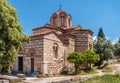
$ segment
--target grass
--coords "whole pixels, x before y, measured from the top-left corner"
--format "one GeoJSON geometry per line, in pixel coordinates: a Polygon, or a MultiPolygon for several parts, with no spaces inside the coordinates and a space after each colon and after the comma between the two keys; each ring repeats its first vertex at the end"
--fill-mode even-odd
{"type": "Polygon", "coordinates": [[[77,74],[76,75],[75,71],[70,71],[66,74],[60,74],[63,75],[68,76],[81,75],[85,75],[94,74],[98,73],[96,68],[94,66],[92,69],[88,70],[79,70],[77,74]]]}
{"type": "Polygon", "coordinates": [[[117,69],[117,67],[113,66],[109,66],[105,67],[103,70],[102,68],[102,72],[111,72],[117,69]]]}
{"type": "Polygon", "coordinates": [[[94,74],[98,73],[96,69],[94,68],[90,70],[85,70],[79,71],[81,72],[77,75],[85,75],[94,74]]]}
{"type": "Polygon", "coordinates": [[[51,76],[47,74],[43,75],[41,74],[36,77],[41,78],[46,78],[53,77],[55,76],[51,76]]]}
{"type": "MultiPolygon", "coordinates": [[[[115,75],[104,75],[104,76],[97,76],[87,80],[83,82],[82,83],[120,83],[120,74],[115,74],[115,75]]],[[[81,82],[80,83],[81,83],[81,82]]]]}
{"type": "Polygon", "coordinates": [[[110,60],[110,64],[119,64],[120,63],[120,59],[116,59],[118,60],[110,60]]]}

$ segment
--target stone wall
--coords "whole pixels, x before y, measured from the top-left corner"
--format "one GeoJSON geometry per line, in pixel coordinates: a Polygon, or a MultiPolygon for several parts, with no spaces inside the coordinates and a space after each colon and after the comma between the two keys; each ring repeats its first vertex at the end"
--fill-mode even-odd
{"type": "Polygon", "coordinates": [[[59,73],[63,66],[63,62],[64,48],[62,44],[62,42],[56,35],[52,33],[53,34],[46,35],[44,38],[44,55],[43,59],[44,57],[43,63],[44,61],[44,74],[52,74],[59,73]],[[58,44],[58,56],[56,59],[54,54],[53,51],[53,45],[54,43],[58,44]]]}
{"type": "Polygon", "coordinates": [[[33,29],[33,34],[41,34],[39,33],[43,34],[41,33],[46,33],[50,31],[51,31],[51,29],[43,27],[39,28],[33,29]]]}
{"type": "Polygon", "coordinates": [[[23,43],[23,62],[24,60],[23,65],[23,69],[24,73],[31,73],[31,58],[35,59],[34,60],[34,71],[37,71],[42,72],[43,68],[42,70],[43,66],[42,68],[43,58],[43,41],[42,37],[36,37],[38,36],[34,37],[35,38],[31,37],[30,39],[30,42],[28,43],[24,42],[26,43],[23,43]]]}
{"type": "Polygon", "coordinates": [[[50,34],[45,36],[44,37],[44,58],[43,56],[44,60],[43,61],[44,65],[43,63],[44,71],[43,70],[44,74],[55,74],[60,73],[60,72],[63,68],[63,67],[67,66],[70,67],[70,63],[67,62],[66,58],[70,52],[74,52],[74,47],[75,49],[74,44],[75,44],[74,40],[70,38],[69,41],[69,43],[67,44],[63,44],[63,42],[53,33],[50,34]],[[53,45],[54,43],[58,44],[58,57],[56,58],[53,52],[53,45]]]}
{"type": "Polygon", "coordinates": [[[23,50],[21,51],[23,59],[23,66],[24,72],[28,72],[27,73],[31,72],[32,65],[31,64],[32,59],[34,59],[34,71],[38,71],[44,74],[48,74],[52,73],[54,74],[59,73],[64,66],[71,68],[72,65],[66,61],[68,60],[66,59],[69,53],[77,51],[79,52],[83,52],[86,49],[92,49],[93,45],[93,34],[91,30],[82,28],[81,26],[72,26],[72,18],[70,14],[68,14],[64,11],[59,10],[51,16],[51,20],[50,24],[47,24],[41,27],[40,27],[33,29],[33,33],[30,37],[30,43],[23,43],[23,50]],[[55,52],[53,45],[55,45],[54,44],[58,45],[57,58],[55,52]]]}
{"type": "Polygon", "coordinates": [[[89,49],[90,47],[88,46],[92,45],[92,35],[89,30],[76,30],[72,33],[76,36],[75,43],[75,51],[80,52],[84,52],[85,49],[89,49]]]}
{"type": "Polygon", "coordinates": [[[51,82],[48,83],[82,83],[87,80],[93,77],[94,76],[88,76],[90,77],[85,76],[87,77],[70,77],[66,79],[55,81],[54,80],[51,82]]]}
{"type": "Polygon", "coordinates": [[[67,45],[66,43],[65,48],[65,68],[66,66],[69,70],[73,69],[73,64],[72,64],[67,61],[67,56],[70,54],[68,53],[75,52],[75,40],[71,38],[69,38],[69,44],[67,45]]]}
{"type": "Polygon", "coordinates": [[[88,37],[89,49],[93,49],[93,35],[92,34],[88,34],[88,37]]]}

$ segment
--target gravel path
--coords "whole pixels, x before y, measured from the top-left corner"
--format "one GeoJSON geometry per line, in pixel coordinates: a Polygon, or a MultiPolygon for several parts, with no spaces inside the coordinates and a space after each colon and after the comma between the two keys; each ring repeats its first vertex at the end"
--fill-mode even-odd
{"type": "MultiPolygon", "coordinates": [[[[28,79],[24,82],[27,83],[50,83],[59,81],[64,80],[72,79],[75,78],[79,78],[77,77],[85,79],[83,78],[89,78],[99,75],[100,76],[105,74],[107,73],[104,73],[100,70],[96,70],[99,72],[96,74],[87,75],[83,75],[69,76],[57,77],[43,78],[26,78],[28,79]]],[[[116,72],[120,72],[120,64],[114,64],[110,66],[115,66],[118,68],[112,72],[108,73],[111,74],[115,74],[116,72]]]]}

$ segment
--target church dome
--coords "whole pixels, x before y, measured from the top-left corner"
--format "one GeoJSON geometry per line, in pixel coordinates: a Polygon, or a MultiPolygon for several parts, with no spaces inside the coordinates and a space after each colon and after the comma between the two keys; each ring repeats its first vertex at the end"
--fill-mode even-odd
{"type": "Polygon", "coordinates": [[[71,15],[66,12],[62,10],[59,10],[53,14],[52,15],[50,19],[50,22],[51,24],[59,27],[70,28],[70,27],[72,24],[72,19],[71,15]]]}

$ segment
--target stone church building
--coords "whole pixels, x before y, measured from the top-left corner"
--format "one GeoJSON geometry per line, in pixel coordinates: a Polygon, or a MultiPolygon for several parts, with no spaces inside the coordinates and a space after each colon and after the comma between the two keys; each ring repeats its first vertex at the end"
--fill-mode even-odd
{"type": "Polygon", "coordinates": [[[31,72],[37,71],[44,74],[55,74],[60,72],[63,67],[67,67],[70,68],[71,66],[71,64],[67,62],[66,58],[70,52],[82,52],[86,49],[92,49],[93,47],[93,33],[91,30],[87,29],[84,28],[79,25],[75,26],[72,25],[72,19],[71,15],[66,12],[62,10],[58,10],[57,12],[53,13],[51,17],[50,18],[50,23],[45,25],[41,27],[35,28],[33,30],[33,34],[29,36],[30,38],[30,42],[28,43],[24,42],[23,45],[23,49],[20,53],[16,62],[13,67],[13,71],[28,73],[33,73],[31,72]]]}

